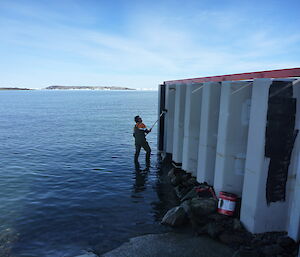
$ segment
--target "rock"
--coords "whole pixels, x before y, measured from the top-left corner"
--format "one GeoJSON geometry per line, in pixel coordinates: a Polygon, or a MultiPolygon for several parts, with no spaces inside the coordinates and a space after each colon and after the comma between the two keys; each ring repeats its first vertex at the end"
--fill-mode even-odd
{"type": "Polygon", "coordinates": [[[182,181],[182,177],[180,175],[176,175],[172,177],[171,180],[171,184],[174,186],[178,186],[182,181]]]}
{"type": "Polygon", "coordinates": [[[249,239],[248,235],[245,233],[240,232],[224,231],[219,237],[219,239],[221,242],[232,246],[237,245],[241,245],[247,243],[247,242],[249,239]]]}
{"type": "Polygon", "coordinates": [[[189,176],[191,175],[185,176],[185,174],[182,178],[182,182],[183,186],[190,187],[192,187],[198,184],[197,180],[195,179],[197,178],[191,177],[189,176]]]}
{"type": "Polygon", "coordinates": [[[213,223],[209,223],[207,226],[207,234],[212,238],[216,238],[219,234],[223,232],[225,228],[224,228],[222,224],[214,222],[213,223]]]}
{"type": "Polygon", "coordinates": [[[205,225],[201,227],[198,227],[196,233],[197,231],[198,236],[199,235],[207,234],[208,232],[208,224],[205,225]]]}
{"type": "Polygon", "coordinates": [[[284,252],[284,249],[278,245],[277,244],[273,244],[271,245],[267,245],[261,248],[261,252],[265,255],[263,256],[275,256],[280,254],[284,252]]]}
{"type": "Polygon", "coordinates": [[[192,199],[191,200],[190,204],[191,206],[191,210],[195,215],[202,216],[206,216],[210,214],[211,214],[217,210],[217,202],[215,199],[211,198],[201,198],[197,197],[192,199]]]}
{"type": "Polygon", "coordinates": [[[214,221],[220,222],[226,220],[230,219],[228,216],[217,213],[213,213],[209,215],[208,218],[214,221]]]}
{"type": "Polygon", "coordinates": [[[187,188],[180,185],[176,186],[174,189],[176,194],[179,199],[182,199],[190,190],[190,188],[187,188]]]}
{"type": "Polygon", "coordinates": [[[191,213],[190,200],[187,200],[183,202],[179,205],[184,209],[184,210],[188,217],[192,214],[191,213]]]}
{"type": "Polygon", "coordinates": [[[252,244],[254,247],[258,247],[257,248],[268,244],[268,241],[256,238],[253,238],[251,242],[251,246],[252,244]]]}
{"type": "Polygon", "coordinates": [[[267,233],[255,234],[253,239],[265,242],[265,244],[276,244],[278,239],[278,238],[286,236],[287,233],[285,232],[265,232],[267,233]]]}
{"type": "Polygon", "coordinates": [[[172,178],[176,176],[175,175],[174,168],[172,168],[168,173],[168,177],[172,178]]]}
{"type": "Polygon", "coordinates": [[[191,174],[189,173],[186,173],[182,174],[182,181],[184,182],[188,181],[191,177],[191,174]]]}
{"type": "Polygon", "coordinates": [[[244,228],[240,220],[236,218],[233,219],[232,227],[233,225],[233,230],[235,230],[239,231],[244,230],[244,228]]]}
{"type": "Polygon", "coordinates": [[[281,247],[285,249],[289,252],[293,252],[293,251],[297,246],[296,242],[291,238],[287,236],[285,237],[281,237],[277,239],[277,244],[281,247]]]}
{"type": "Polygon", "coordinates": [[[195,189],[195,187],[194,187],[188,192],[187,192],[181,200],[182,201],[183,201],[197,197],[198,195],[195,189]]]}
{"type": "Polygon", "coordinates": [[[258,251],[257,250],[250,247],[242,247],[242,248],[238,250],[238,251],[234,253],[232,257],[260,257],[260,255],[258,251]]]}
{"type": "Polygon", "coordinates": [[[87,253],[80,255],[74,257],[95,257],[99,256],[95,254],[90,252],[87,252],[87,253]]]}
{"type": "Polygon", "coordinates": [[[163,234],[151,234],[145,235],[130,239],[130,241],[123,244],[119,247],[109,252],[102,255],[102,257],[192,257],[200,256],[219,257],[231,257],[234,251],[228,247],[207,237],[195,237],[190,234],[178,233],[167,233],[163,234]]]}
{"type": "Polygon", "coordinates": [[[178,226],[182,225],[186,223],[188,219],[185,211],[183,207],[179,206],[178,206],[171,209],[167,212],[163,218],[161,223],[164,224],[172,226],[178,226]]]}

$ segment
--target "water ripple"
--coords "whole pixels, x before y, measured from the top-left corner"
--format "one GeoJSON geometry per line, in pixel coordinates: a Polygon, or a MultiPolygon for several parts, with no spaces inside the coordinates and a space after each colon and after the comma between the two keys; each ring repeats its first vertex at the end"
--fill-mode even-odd
{"type": "MultiPolygon", "coordinates": [[[[143,116],[146,124],[153,124],[157,116],[157,92],[115,92],[87,91],[83,92],[55,91],[31,91],[29,92],[10,92],[0,93],[0,150],[1,154],[0,167],[0,239],[6,241],[0,252],[0,256],[56,256],[73,256],[80,253],[81,249],[94,249],[100,253],[118,245],[129,237],[145,233],[153,233],[162,229],[157,220],[162,211],[161,195],[157,189],[157,176],[154,168],[147,174],[135,173],[133,162],[134,144],[132,135],[133,117],[138,114],[143,116]]],[[[156,132],[154,128],[153,133],[149,134],[148,139],[153,150],[152,163],[155,167],[155,156],[156,132]]],[[[145,154],[141,153],[141,165],[144,165],[145,154]]]]}

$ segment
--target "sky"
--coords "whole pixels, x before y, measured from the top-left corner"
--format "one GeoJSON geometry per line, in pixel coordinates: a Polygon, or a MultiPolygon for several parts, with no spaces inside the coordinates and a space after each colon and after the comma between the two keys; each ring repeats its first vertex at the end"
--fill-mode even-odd
{"type": "Polygon", "coordinates": [[[149,1],[137,0],[35,0],[0,0],[0,87],[17,87],[42,88],[52,85],[81,86],[121,86],[135,88],[157,88],[158,84],[168,80],[266,70],[300,67],[300,1],[288,0],[244,1],[210,0],[186,1],[153,0],[149,1]]]}

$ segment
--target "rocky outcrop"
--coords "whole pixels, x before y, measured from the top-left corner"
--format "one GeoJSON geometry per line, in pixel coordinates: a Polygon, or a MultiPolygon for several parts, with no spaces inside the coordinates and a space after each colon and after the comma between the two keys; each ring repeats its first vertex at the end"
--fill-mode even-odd
{"type": "Polygon", "coordinates": [[[119,247],[109,252],[102,255],[102,257],[221,257],[231,257],[234,251],[225,245],[218,242],[207,237],[195,237],[189,234],[177,233],[165,233],[163,234],[159,234],[153,235],[153,234],[141,236],[130,239],[130,241],[125,243],[119,247]]]}

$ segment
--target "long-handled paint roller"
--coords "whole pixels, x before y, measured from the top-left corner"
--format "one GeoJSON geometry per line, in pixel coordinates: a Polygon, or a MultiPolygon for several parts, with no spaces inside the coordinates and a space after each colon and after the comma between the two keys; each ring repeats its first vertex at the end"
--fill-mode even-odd
{"type": "Polygon", "coordinates": [[[155,122],[150,129],[151,131],[152,129],[156,124],[162,116],[163,115],[167,113],[167,109],[163,109],[159,117],[155,122]]]}

